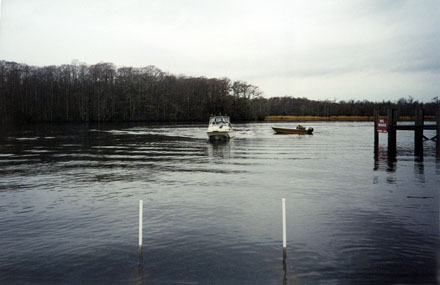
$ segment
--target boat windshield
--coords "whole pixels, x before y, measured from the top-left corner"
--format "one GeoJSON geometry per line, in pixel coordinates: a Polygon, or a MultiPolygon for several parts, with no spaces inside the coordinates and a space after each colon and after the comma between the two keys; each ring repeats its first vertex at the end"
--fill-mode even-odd
{"type": "Polygon", "coordinates": [[[231,121],[230,120],[228,116],[214,116],[216,117],[211,117],[209,123],[210,124],[227,124],[231,121]]]}

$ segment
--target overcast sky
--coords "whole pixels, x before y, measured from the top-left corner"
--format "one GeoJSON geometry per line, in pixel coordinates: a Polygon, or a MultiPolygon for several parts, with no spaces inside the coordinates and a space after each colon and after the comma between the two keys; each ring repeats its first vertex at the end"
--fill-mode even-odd
{"type": "Polygon", "coordinates": [[[349,100],[396,100],[408,96],[427,102],[440,95],[440,1],[347,0],[343,1],[251,0],[247,1],[235,0],[46,0],[1,0],[0,41],[0,59],[41,66],[45,65],[70,63],[74,59],[91,64],[99,62],[112,62],[118,66],[141,66],[154,65],[167,72],[192,76],[227,77],[233,80],[244,80],[261,88],[265,97],[282,96],[306,97],[310,99],[349,100]]]}

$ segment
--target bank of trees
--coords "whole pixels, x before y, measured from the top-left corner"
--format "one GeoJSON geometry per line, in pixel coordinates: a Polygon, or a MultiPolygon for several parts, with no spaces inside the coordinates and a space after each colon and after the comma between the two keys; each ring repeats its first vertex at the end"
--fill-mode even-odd
{"type": "Polygon", "coordinates": [[[309,100],[305,98],[283,97],[278,97],[266,99],[260,104],[266,106],[265,115],[274,115],[321,116],[373,116],[374,112],[374,109],[378,109],[382,115],[386,115],[388,108],[394,108],[398,109],[399,115],[406,116],[413,116],[416,108],[420,104],[425,111],[425,115],[435,115],[440,105],[436,97],[432,102],[427,103],[419,102],[409,96],[408,99],[404,98],[399,99],[397,102],[386,101],[378,102],[373,102],[365,100],[361,101],[350,100],[337,102],[328,100],[319,101],[309,100]]]}
{"type": "MultiPolygon", "coordinates": [[[[138,121],[206,121],[210,114],[228,114],[235,120],[244,120],[261,119],[268,115],[317,115],[321,116],[338,115],[372,115],[374,107],[385,109],[390,106],[399,107],[402,115],[413,112],[414,105],[419,104],[411,98],[392,103],[388,102],[375,103],[367,101],[315,101],[304,98],[284,97],[264,98],[258,87],[242,81],[232,81],[227,78],[211,78],[178,76],[164,72],[153,65],[142,68],[124,67],[117,68],[113,63],[99,63],[94,65],[78,64],[56,66],[38,67],[12,62],[0,61],[0,123],[53,122],[138,121]]],[[[426,113],[435,114],[436,103],[425,104],[426,113]]]]}
{"type": "Polygon", "coordinates": [[[257,87],[240,81],[233,82],[226,78],[213,78],[176,76],[162,71],[154,66],[142,68],[122,67],[117,69],[112,63],[101,63],[89,66],[84,64],[79,64],[43,67],[36,67],[10,62],[0,61],[0,117],[2,121],[31,122],[86,121],[160,121],[183,120],[206,120],[210,114],[219,113],[228,113],[237,119],[247,119],[251,117],[250,108],[250,101],[261,94],[257,87]]]}

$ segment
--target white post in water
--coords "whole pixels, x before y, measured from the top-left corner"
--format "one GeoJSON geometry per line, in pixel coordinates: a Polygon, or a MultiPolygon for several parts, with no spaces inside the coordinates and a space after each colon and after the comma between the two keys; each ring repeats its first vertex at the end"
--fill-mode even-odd
{"type": "Polygon", "coordinates": [[[143,215],[143,200],[139,200],[139,248],[143,247],[142,246],[142,231],[143,215]]]}
{"type": "Polygon", "coordinates": [[[282,218],[283,236],[283,256],[286,257],[286,211],[285,202],[285,198],[282,198],[282,218]]]}

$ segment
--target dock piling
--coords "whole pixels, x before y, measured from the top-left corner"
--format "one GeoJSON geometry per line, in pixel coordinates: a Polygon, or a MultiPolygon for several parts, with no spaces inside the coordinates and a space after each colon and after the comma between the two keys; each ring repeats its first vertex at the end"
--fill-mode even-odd
{"type": "Polygon", "coordinates": [[[379,112],[376,108],[374,111],[374,149],[376,154],[378,150],[379,141],[378,126],[379,116],[379,112]]]}
{"type": "Polygon", "coordinates": [[[439,105],[436,116],[436,152],[437,156],[440,156],[440,105],[439,105]]]}
{"type": "Polygon", "coordinates": [[[388,142],[388,154],[393,156],[396,152],[396,148],[397,120],[397,110],[393,108],[389,108],[387,112],[387,122],[388,142]]]}
{"type": "Polygon", "coordinates": [[[423,136],[424,116],[424,110],[418,105],[415,111],[415,115],[414,120],[415,124],[414,139],[414,143],[415,147],[414,151],[416,156],[420,156],[423,155],[423,136]]]}

